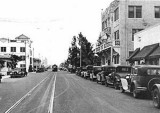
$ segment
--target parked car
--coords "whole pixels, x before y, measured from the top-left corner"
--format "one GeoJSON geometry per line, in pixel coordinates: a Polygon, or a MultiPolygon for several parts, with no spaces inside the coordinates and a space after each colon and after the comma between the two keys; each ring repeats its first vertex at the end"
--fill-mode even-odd
{"type": "Polygon", "coordinates": [[[81,74],[81,67],[77,67],[76,71],[76,75],[80,76],[81,74]]]}
{"type": "Polygon", "coordinates": [[[16,77],[23,77],[27,76],[27,73],[25,68],[16,68],[12,70],[11,69],[10,74],[11,78],[16,77]]]}
{"type": "Polygon", "coordinates": [[[86,67],[87,69],[85,73],[84,74],[84,78],[89,79],[90,77],[90,75],[93,69],[93,65],[87,65],[86,67]]]}
{"type": "Polygon", "coordinates": [[[106,75],[105,84],[107,87],[109,85],[114,86],[115,89],[119,89],[121,87],[119,87],[121,83],[120,81],[121,79],[119,78],[123,78],[127,75],[131,73],[131,66],[126,66],[118,65],[120,66],[116,66],[115,71],[111,73],[107,76],[106,75]]]}
{"type": "Polygon", "coordinates": [[[97,73],[97,83],[100,82],[101,84],[105,84],[106,79],[106,75],[107,77],[110,73],[115,72],[115,66],[104,66],[103,65],[102,70],[98,75],[97,73]]]}
{"type": "Polygon", "coordinates": [[[91,73],[90,74],[90,80],[95,81],[97,79],[97,75],[100,71],[101,73],[102,67],[100,66],[93,66],[93,69],[91,73]]]}
{"type": "Polygon", "coordinates": [[[36,71],[37,73],[40,72],[44,72],[45,70],[45,69],[41,67],[40,69],[39,67],[36,71]]]}
{"type": "Polygon", "coordinates": [[[84,74],[88,73],[87,72],[87,67],[85,66],[83,66],[81,72],[81,77],[84,77],[84,74]]]}
{"type": "Polygon", "coordinates": [[[121,78],[121,86],[122,84],[121,89],[122,93],[126,91],[127,92],[129,92],[133,94],[133,97],[138,98],[140,93],[151,94],[153,91],[153,98],[154,106],[159,107],[160,102],[157,102],[157,95],[158,97],[157,93],[158,89],[157,89],[156,85],[159,86],[160,84],[160,66],[152,65],[140,65],[132,67],[131,73],[124,78],[121,78]]]}

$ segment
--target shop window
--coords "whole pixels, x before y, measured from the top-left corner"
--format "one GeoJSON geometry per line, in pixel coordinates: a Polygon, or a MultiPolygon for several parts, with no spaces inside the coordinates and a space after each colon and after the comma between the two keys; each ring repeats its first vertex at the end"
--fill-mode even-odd
{"type": "Polygon", "coordinates": [[[129,6],[128,9],[128,18],[142,18],[142,6],[129,6]]]}
{"type": "Polygon", "coordinates": [[[6,52],[6,47],[1,47],[1,52],[6,52]]]}
{"type": "Polygon", "coordinates": [[[114,56],[114,64],[119,64],[119,55],[115,55],[117,56],[114,56]]]}
{"type": "Polygon", "coordinates": [[[160,6],[155,6],[155,18],[160,18],[160,6]]]}

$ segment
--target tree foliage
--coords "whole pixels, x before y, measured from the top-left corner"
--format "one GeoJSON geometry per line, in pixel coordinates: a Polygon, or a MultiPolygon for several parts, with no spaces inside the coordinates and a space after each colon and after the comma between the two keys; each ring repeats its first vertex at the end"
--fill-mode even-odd
{"type": "Polygon", "coordinates": [[[69,49],[69,55],[67,60],[69,64],[70,63],[72,66],[78,67],[79,65],[79,56],[78,58],[79,52],[79,48],[77,46],[77,41],[76,36],[73,36],[71,44],[71,47],[69,49]]]}
{"type": "Polygon", "coordinates": [[[82,62],[82,66],[91,65],[93,65],[93,56],[94,58],[93,46],[87,39],[87,38],[82,35],[82,34],[81,32],[78,36],[79,46],[81,47],[80,51],[81,49],[81,56],[82,62]]]}

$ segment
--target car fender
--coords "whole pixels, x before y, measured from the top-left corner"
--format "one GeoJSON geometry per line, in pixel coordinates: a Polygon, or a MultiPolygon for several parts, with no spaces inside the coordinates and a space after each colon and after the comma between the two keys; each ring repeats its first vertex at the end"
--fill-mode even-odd
{"type": "Polygon", "coordinates": [[[154,84],[151,90],[151,92],[155,89],[157,88],[159,91],[160,93],[160,84],[154,84]]]}

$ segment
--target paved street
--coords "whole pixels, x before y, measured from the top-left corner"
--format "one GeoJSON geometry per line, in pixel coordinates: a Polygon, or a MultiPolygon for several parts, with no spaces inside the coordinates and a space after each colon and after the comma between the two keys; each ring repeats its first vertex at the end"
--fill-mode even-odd
{"type": "Polygon", "coordinates": [[[152,100],[148,98],[138,99],[134,99],[131,94],[126,94],[128,93],[123,94],[118,90],[98,84],[89,80],[84,79],[78,76],[63,71],[59,72],[48,72],[41,73],[30,73],[27,77],[21,78],[8,78],[4,79],[0,85],[0,113],[38,113],[47,113],[50,105],[52,92],[54,88],[54,80],[55,82],[55,89],[53,101],[53,113],[159,113],[159,109],[154,108],[152,104],[152,100]],[[25,97],[23,100],[19,101],[24,95],[25,97]],[[16,105],[15,104],[16,102],[20,102],[16,105]]]}

